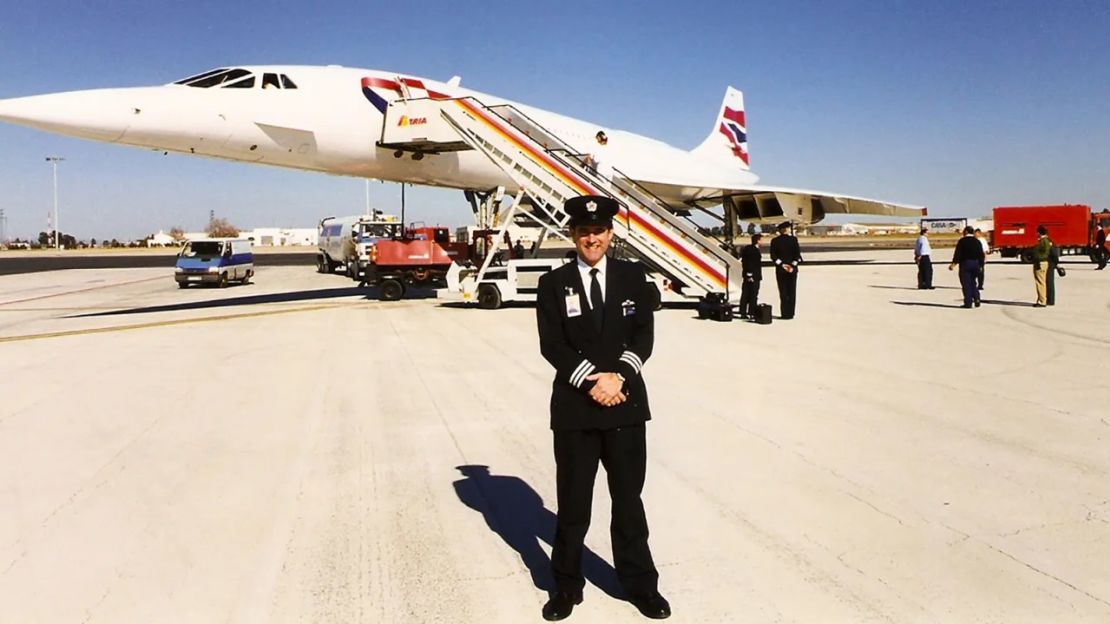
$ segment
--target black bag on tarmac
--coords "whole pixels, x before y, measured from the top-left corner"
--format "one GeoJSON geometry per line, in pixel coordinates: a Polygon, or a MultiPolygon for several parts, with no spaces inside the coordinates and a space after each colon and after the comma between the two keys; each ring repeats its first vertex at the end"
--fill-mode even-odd
{"type": "Polygon", "coordinates": [[[769,304],[758,304],[755,312],[754,321],[759,324],[772,324],[772,306],[769,304]]]}

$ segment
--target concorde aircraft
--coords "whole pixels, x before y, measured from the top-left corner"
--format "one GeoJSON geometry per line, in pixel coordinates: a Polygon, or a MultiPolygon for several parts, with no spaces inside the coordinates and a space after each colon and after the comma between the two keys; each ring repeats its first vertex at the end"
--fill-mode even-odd
{"type": "MultiPolygon", "coordinates": [[[[473,150],[448,151],[395,149],[382,143],[387,108],[398,100],[472,98],[487,106],[510,104],[568,145],[653,192],[669,204],[680,208],[731,206],[735,218],[745,220],[815,222],[834,212],[919,218],[924,208],[827,192],[758,185],[758,177],[750,170],[743,93],[729,86],[706,140],[689,152],[643,136],[568,117],[461,87],[458,77],[443,82],[391,72],[335,66],[240,66],[215,69],[162,86],[85,90],[0,100],[0,120],[80,138],[224,159],[383,180],[479,191],[502,187],[515,192],[513,180],[489,158],[473,150]]],[[[428,119],[401,115],[395,124],[426,123],[428,119]]]]}

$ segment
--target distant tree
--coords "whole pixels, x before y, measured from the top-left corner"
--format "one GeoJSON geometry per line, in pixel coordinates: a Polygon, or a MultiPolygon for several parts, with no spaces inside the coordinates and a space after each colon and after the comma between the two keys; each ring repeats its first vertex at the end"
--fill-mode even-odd
{"type": "Polygon", "coordinates": [[[117,239],[113,238],[110,243],[111,248],[117,248],[122,247],[122,245],[117,239]]]}
{"type": "Polygon", "coordinates": [[[90,241],[90,246],[92,247],[96,247],[97,245],[97,241],[95,238],[91,238],[90,241]]]}
{"type": "Polygon", "coordinates": [[[37,239],[40,246],[52,245],[52,234],[45,232],[40,232],[37,239]]]}
{"type": "Polygon", "coordinates": [[[174,226],[169,229],[168,235],[172,237],[174,240],[179,242],[185,239],[184,231],[182,227],[178,226],[174,226]]]}
{"type": "Polygon", "coordinates": [[[73,249],[78,247],[78,243],[76,238],[73,235],[62,233],[61,232],[60,237],[61,245],[66,249],[73,249]]]}
{"type": "Polygon", "coordinates": [[[214,238],[231,237],[231,238],[239,236],[239,229],[223,218],[216,217],[212,219],[209,223],[206,229],[207,235],[214,238]]]}

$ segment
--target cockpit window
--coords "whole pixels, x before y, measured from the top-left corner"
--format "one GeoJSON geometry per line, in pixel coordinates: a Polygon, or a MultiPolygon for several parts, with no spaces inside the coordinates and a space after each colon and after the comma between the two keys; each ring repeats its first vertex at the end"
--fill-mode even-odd
{"type": "Polygon", "coordinates": [[[217,86],[236,81],[252,74],[246,69],[237,68],[219,70],[181,81],[177,84],[184,84],[191,87],[206,88],[217,86]]]}
{"type": "MultiPolygon", "coordinates": [[[[241,68],[218,68],[177,81],[173,84],[183,85],[200,88],[220,87],[225,88],[254,88],[257,79],[249,70],[241,68]]],[[[269,73],[263,73],[260,84],[262,89],[297,89],[297,85],[285,74],[269,73]]]]}
{"type": "Polygon", "coordinates": [[[235,82],[224,84],[221,88],[253,88],[255,83],[255,76],[248,76],[250,77],[235,82]]]}
{"type": "Polygon", "coordinates": [[[178,84],[181,85],[222,72],[227,71],[227,68],[219,68],[202,73],[191,76],[181,80],[175,82],[174,84],[178,84]]]}

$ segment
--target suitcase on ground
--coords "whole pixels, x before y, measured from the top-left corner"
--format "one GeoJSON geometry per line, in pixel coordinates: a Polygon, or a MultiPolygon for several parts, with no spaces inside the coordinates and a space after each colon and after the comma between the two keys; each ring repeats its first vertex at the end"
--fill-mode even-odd
{"type": "Polygon", "coordinates": [[[772,324],[772,306],[769,304],[758,304],[755,312],[754,321],[759,324],[772,324]]]}

